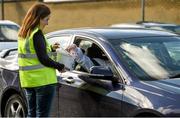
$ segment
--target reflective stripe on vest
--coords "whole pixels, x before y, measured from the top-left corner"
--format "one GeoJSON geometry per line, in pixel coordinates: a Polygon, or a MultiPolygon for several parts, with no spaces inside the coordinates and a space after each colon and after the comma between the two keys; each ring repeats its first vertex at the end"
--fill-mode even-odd
{"type": "MultiPolygon", "coordinates": [[[[25,43],[25,48],[24,49],[26,50],[26,54],[18,53],[18,58],[27,59],[38,59],[37,55],[36,54],[32,54],[30,50],[30,41],[27,39],[25,43]]],[[[27,66],[19,66],[19,70],[25,71],[30,70],[38,69],[45,68],[45,65],[44,67],[41,63],[37,65],[27,66]]],[[[48,56],[51,57],[55,60],[57,56],[57,52],[48,52],[48,56]]],[[[37,28],[33,31],[36,32],[38,31],[38,28],[37,28]]]]}
{"type": "MultiPolygon", "coordinates": [[[[35,33],[39,30],[39,28],[35,28],[31,33],[30,36],[25,39],[18,37],[18,57],[19,71],[19,75],[21,87],[35,87],[52,84],[57,83],[56,69],[42,65],[37,56],[36,53],[33,43],[33,37],[35,33]]],[[[54,56],[56,57],[57,52],[51,52],[51,48],[46,39],[45,38],[46,44],[46,51],[48,55],[52,60],[54,56]]]]}
{"type": "MultiPolygon", "coordinates": [[[[32,54],[28,53],[29,54],[23,54],[19,53],[18,56],[18,58],[25,58],[29,59],[33,58],[37,58],[37,55],[36,54],[32,54]]],[[[52,56],[56,57],[57,56],[57,52],[50,52],[49,51],[48,56],[52,56]]]]}
{"type": "Polygon", "coordinates": [[[30,48],[30,44],[28,39],[26,39],[25,46],[26,53],[31,53],[30,48]]]}
{"type": "Polygon", "coordinates": [[[40,64],[39,65],[27,66],[19,66],[19,70],[25,71],[29,70],[40,69],[46,67],[44,65],[40,64]]]}
{"type": "MultiPolygon", "coordinates": [[[[25,71],[29,70],[40,69],[46,67],[44,65],[40,64],[36,65],[28,66],[19,66],[19,70],[25,71]]],[[[18,57],[18,58],[22,58],[27,59],[37,58],[37,55],[35,54],[20,54],[19,52],[18,57]]],[[[48,56],[52,56],[56,58],[57,54],[56,52],[50,52],[49,54],[48,52],[48,56]]]]}

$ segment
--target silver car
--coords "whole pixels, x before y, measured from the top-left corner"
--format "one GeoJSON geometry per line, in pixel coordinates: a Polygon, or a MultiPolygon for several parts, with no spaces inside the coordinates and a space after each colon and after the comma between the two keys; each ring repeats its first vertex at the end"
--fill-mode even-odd
{"type": "Polygon", "coordinates": [[[18,31],[20,26],[17,24],[11,21],[7,20],[0,20],[0,51],[4,50],[2,49],[7,49],[15,47],[17,47],[17,43],[18,31]]]}

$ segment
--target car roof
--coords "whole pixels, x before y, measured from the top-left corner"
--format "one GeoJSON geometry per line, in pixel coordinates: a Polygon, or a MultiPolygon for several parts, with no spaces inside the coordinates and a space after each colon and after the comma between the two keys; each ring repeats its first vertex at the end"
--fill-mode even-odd
{"type": "Polygon", "coordinates": [[[127,38],[144,37],[161,36],[179,36],[173,33],[168,32],[160,30],[144,28],[123,28],[115,27],[117,28],[113,27],[107,27],[105,28],[81,28],[69,29],[56,31],[46,34],[47,38],[49,36],[61,34],[65,33],[66,34],[82,34],[98,37],[104,37],[109,39],[116,38],[127,38]]]}
{"type": "Polygon", "coordinates": [[[19,27],[20,26],[16,23],[12,21],[6,20],[0,20],[0,25],[15,25],[19,27]]]}

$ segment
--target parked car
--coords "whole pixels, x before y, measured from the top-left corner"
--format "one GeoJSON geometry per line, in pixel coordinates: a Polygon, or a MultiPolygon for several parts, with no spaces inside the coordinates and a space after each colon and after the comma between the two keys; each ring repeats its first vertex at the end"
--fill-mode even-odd
{"type": "Polygon", "coordinates": [[[178,25],[170,23],[155,22],[149,21],[139,21],[141,22],[137,22],[137,24],[141,25],[147,28],[160,29],[170,31],[177,34],[180,34],[180,25],[178,25]]]}
{"type": "Polygon", "coordinates": [[[17,39],[18,35],[17,34],[20,26],[14,22],[7,20],[0,20],[0,51],[4,49],[12,48],[16,46],[17,46],[17,39]]]}
{"type": "Polygon", "coordinates": [[[136,23],[126,23],[112,24],[111,27],[122,28],[148,28],[153,29],[162,30],[178,34],[180,34],[180,25],[173,24],[169,23],[156,22],[146,21],[142,22],[144,21],[140,21],[136,23]]]}
{"type": "MultiPolygon", "coordinates": [[[[150,29],[128,28],[125,29],[121,28],[81,28],[77,29],[61,30],[48,33],[46,36],[51,45],[56,42],[61,43],[61,48],[57,50],[57,55],[56,60],[65,64],[71,70],[64,73],[57,73],[58,81],[58,87],[51,111],[51,116],[75,117],[78,116],[82,117],[93,116],[91,117],[100,116],[136,116],[140,117],[145,116],[180,116],[180,40],[180,36],[172,33],[150,29]],[[86,52],[83,52],[93,61],[95,66],[91,67],[89,73],[84,70],[79,64],[75,63],[69,55],[64,49],[71,44],[75,44],[86,52]],[[103,64],[98,62],[104,62],[103,64]]],[[[4,54],[3,58],[0,58],[0,101],[1,115],[3,116],[14,117],[25,116],[27,107],[24,93],[19,86],[19,79],[17,61],[17,51],[13,49],[4,54]],[[12,62],[8,64],[6,61],[12,62]]]]}

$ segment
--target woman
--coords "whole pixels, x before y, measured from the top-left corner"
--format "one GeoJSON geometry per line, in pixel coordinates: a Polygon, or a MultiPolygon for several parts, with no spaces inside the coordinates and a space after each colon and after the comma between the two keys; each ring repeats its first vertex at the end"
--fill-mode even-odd
{"type": "Polygon", "coordinates": [[[57,82],[56,72],[55,69],[57,69],[61,72],[64,72],[64,65],[53,61],[53,56],[51,52],[56,50],[59,46],[57,43],[51,47],[48,43],[45,38],[43,34],[43,30],[46,25],[48,25],[48,21],[50,17],[50,10],[45,4],[41,3],[36,3],[38,4],[33,5],[28,11],[24,19],[18,35],[18,58],[20,77],[20,82],[21,86],[25,91],[28,107],[28,117],[48,117],[53,96],[55,93],[55,86],[57,82]]]}

